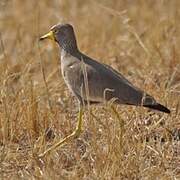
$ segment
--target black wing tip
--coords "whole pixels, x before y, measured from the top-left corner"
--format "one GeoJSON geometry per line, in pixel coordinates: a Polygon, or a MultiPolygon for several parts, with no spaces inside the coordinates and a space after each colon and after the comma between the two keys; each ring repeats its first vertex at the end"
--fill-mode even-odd
{"type": "Polygon", "coordinates": [[[151,105],[144,105],[144,107],[146,107],[156,110],[169,114],[172,112],[166,107],[158,103],[157,104],[151,105]]]}

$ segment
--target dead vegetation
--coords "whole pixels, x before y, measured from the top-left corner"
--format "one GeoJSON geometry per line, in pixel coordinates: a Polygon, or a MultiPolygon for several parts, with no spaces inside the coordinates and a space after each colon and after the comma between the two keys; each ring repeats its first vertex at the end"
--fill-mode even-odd
{"type": "Polygon", "coordinates": [[[115,0],[89,1],[79,0],[75,1],[67,0],[58,1],[38,0],[27,1],[15,0],[0,0],[0,7],[0,175],[1,179],[149,179],[180,179],[180,148],[179,144],[180,128],[180,51],[180,13],[179,9],[180,1],[176,0],[171,1],[165,0],[158,1],[150,0],[145,1],[115,0]],[[48,41],[42,44],[38,43],[38,37],[48,31],[51,26],[62,21],[73,23],[76,32],[79,46],[82,51],[104,63],[108,64],[120,71],[131,81],[152,95],[163,104],[168,106],[172,111],[171,115],[150,111],[146,109],[126,106],[117,106],[118,116],[114,114],[108,106],[94,106],[84,114],[84,131],[80,137],[59,149],[48,157],[42,160],[37,159],[37,155],[58,139],[70,134],[75,127],[77,111],[76,100],[72,97],[64,83],[59,69],[59,51],[57,46],[48,41]]]}

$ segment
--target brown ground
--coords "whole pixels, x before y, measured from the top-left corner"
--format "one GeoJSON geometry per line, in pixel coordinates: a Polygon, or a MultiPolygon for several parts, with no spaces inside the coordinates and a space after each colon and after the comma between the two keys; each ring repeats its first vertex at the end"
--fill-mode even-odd
{"type": "Polygon", "coordinates": [[[25,1],[19,0],[0,0],[0,7],[0,179],[11,179],[101,179],[141,179],[145,180],[154,179],[180,179],[180,146],[179,142],[180,126],[180,17],[180,0],[174,0],[145,0],[110,0],[92,1],[84,0],[38,0],[25,1]],[[71,133],[77,121],[76,116],[78,111],[76,100],[72,97],[64,83],[59,69],[59,52],[58,47],[49,41],[38,43],[38,37],[48,31],[51,26],[62,21],[73,23],[76,32],[79,46],[82,51],[104,63],[108,64],[120,71],[132,82],[152,95],[161,103],[168,106],[172,111],[171,115],[150,111],[146,109],[126,106],[117,106],[119,117],[112,112],[108,105],[91,107],[91,113],[87,111],[84,116],[84,130],[79,138],[67,144],[44,159],[38,160],[36,155],[40,153],[55,141],[71,133]]]}

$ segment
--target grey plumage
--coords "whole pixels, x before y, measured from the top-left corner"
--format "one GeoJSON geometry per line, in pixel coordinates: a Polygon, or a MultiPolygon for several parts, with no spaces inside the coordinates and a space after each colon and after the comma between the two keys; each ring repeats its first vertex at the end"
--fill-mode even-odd
{"type": "Polygon", "coordinates": [[[51,30],[53,33],[55,41],[59,44],[61,51],[61,68],[64,79],[68,87],[72,92],[79,100],[81,104],[86,103],[88,99],[89,103],[100,103],[111,100],[113,98],[115,103],[119,104],[123,104],[147,107],[161,111],[166,113],[170,113],[170,110],[164,106],[156,102],[156,101],[153,97],[136,87],[130,82],[121,74],[107,65],[98,62],[94,60],[80,52],[78,48],[74,31],[72,26],[68,24],[55,25],[51,30]]]}

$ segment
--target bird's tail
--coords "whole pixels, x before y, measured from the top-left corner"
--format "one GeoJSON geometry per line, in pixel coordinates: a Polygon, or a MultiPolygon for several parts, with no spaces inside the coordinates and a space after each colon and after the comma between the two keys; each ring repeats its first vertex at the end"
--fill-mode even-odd
{"type": "Polygon", "coordinates": [[[142,106],[146,107],[156,110],[167,113],[169,114],[170,112],[170,110],[166,107],[158,103],[157,104],[149,105],[144,105],[142,106]]]}

